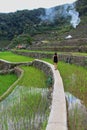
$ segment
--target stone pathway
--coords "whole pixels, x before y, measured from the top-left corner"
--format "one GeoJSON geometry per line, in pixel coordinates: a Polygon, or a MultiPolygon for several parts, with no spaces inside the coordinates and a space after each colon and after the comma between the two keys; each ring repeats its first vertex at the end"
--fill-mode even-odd
{"type": "Polygon", "coordinates": [[[53,65],[49,64],[52,69],[54,77],[54,81],[53,92],[52,102],[52,106],[48,122],[46,130],[68,130],[67,125],[67,116],[66,103],[64,89],[62,79],[58,70],[55,70],[53,65]]]}

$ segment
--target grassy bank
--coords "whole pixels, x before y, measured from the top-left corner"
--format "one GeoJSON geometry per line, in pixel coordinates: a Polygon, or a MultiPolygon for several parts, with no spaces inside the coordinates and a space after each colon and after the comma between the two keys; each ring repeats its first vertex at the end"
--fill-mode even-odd
{"type": "Polygon", "coordinates": [[[31,87],[43,88],[46,87],[46,76],[43,72],[38,69],[33,67],[24,66],[20,67],[24,70],[24,74],[21,80],[22,81],[19,81],[18,85],[22,86],[31,87]]]}

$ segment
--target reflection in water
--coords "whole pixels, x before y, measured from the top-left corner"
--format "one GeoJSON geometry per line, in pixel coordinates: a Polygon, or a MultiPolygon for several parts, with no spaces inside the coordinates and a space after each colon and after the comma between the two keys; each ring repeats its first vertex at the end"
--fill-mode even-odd
{"type": "Polygon", "coordinates": [[[40,130],[41,128],[42,122],[44,122],[48,117],[47,113],[49,108],[49,102],[47,98],[48,94],[48,89],[38,88],[29,88],[21,86],[17,86],[14,90],[6,99],[1,102],[0,103],[0,130],[23,130],[21,129],[30,130],[40,130]]]}
{"type": "Polygon", "coordinates": [[[76,105],[77,107],[81,107],[81,105],[82,105],[80,100],[68,92],[65,93],[65,94],[68,104],[68,109],[70,110],[71,109],[75,109],[76,105]]]}
{"type": "MultiPolygon", "coordinates": [[[[29,88],[21,86],[17,86],[9,96],[4,100],[0,103],[0,109],[1,107],[3,111],[4,107],[5,108],[13,105],[13,102],[17,103],[21,101],[20,100],[21,96],[24,96],[28,94],[32,94],[41,93],[42,97],[46,97],[48,93],[48,89],[46,87],[45,89],[41,88],[32,88],[34,87],[29,88]]],[[[1,109],[0,110],[1,112],[1,109]]]]}
{"type": "Polygon", "coordinates": [[[68,116],[69,120],[68,118],[69,122],[69,130],[87,130],[87,111],[86,107],[82,104],[81,100],[77,98],[68,92],[65,93],[65,94],[67,102],[68,102],[68,116]]]}

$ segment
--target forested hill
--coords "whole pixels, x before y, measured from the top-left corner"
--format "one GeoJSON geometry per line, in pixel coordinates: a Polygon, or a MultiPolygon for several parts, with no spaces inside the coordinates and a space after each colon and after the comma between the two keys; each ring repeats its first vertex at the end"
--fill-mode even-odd
{"type": "Polygon", "coordinates": [[[51,30],[51,29],[56,27],[57,26],[61,27],[64,26],[73,26],[76,27],[77,25],[74,26],[73,23],[74,22],[70,22],[72,19],[72,12],[78,11],[79,12],[81,17],[86,16],[87,14],[87,0],[80,0],[73,4],[68,4],[47,9],[42,8],[31,10],[25,10],[19,11],[12,13],[0,13],[0,40],[3,39],[8,39],[10,40],[14,38],[14,36],[16,36],[20,34],[27,34],[27,33],[31,35],[32,37],[35,34],[39,33],[43,33],[43,30],[47,30],[45,29],[51,30]]]}
{"type": "Polygon", "coordinates": [[[18,35],[24,33],[28,33],[28,32],[32,33],[34,30],[34,25],[38,24],[40,21],[39,15],[40,16],[43,12],[44,14],[44,9],[38,9],[34,10],[30,10],[32,11],[27,10],[19,11],[12,13],[0,13],[0,38],[5,38],[3,37],[10,39],[11,39],[15,36],[13,35],[18,35]]]}
{"type": "Polygon", "coordinates": [[[33,10],[27,10],[19,11],[12,13],[5,14],[3,13],[0,14],[0,38],[5,38],[3,37],[10,39],[11,39],[15,36],[13,35],[18,35],[24,33],[30,33],[28,34],[32,35],[41,31],[43,29],[40,27],[44,26],[43,27],[49,26],[53,27],[51,26],[59,25],[59,26],[64,24],[65,23],[69,22],[70,16],[65,17],[63,13],[65,12],[63,11],[65,7],[66,6],[57,6],[59,7],[54,7],[47,10],[42,8],[37,9],[33,10]]]}

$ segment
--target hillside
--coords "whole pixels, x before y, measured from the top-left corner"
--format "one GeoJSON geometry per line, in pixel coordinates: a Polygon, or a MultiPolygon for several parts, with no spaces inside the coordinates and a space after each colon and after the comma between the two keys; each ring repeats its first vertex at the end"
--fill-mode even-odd
{"type": "MultiPolygon", "coordinates": [[[[9,42],[7,42],[7,47],[10,42],[15,36],[18,36],[22,34],[28,34],[32,37],[33,41],[33,46],[41,45],[44,46],[49,46],[45,43],[51,43],[53,44],[48,44],[51,45],[57,43],[66,43],[65,41],[67,36],[69,35],[72,37],[71,41],[72,45],[75,40],[73,39],[77,39],[77,40],[82,38],[82,45],[85,41],[87,36],[87,1],[85,0],[80,0],[75,3],[71,4],[66,4],[61,6],[57,6],[52,8],[47,9],[41,8],[33,10],[28,10],[18,11],[13,13],[9,13],[5,14],[6,13],[0,13],[0,47],[6,47],[6,40],[9,40],[9,42]],[[46,42],[43,42],[44,41],[46,42]]],[[[87,45],[87,43],[84,44],[87,45]]]]}

